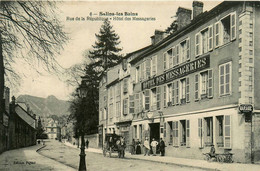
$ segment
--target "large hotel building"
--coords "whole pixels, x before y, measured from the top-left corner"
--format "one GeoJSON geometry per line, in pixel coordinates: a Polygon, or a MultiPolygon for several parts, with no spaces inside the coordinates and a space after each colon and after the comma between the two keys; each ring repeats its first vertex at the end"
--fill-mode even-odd
{"type": "Polygon", "coordinates": [[[260,62],[260,50],[259,46],[260,40],[260,2],[224,1],[209,11],[203,12],[203,2],[193,1],[193,11],[179,7],[177,13],[178,30],[169,35],[157,30],[152,38],[152,44],[125,56],[123,61],[115,67],[109,69],[100,84],[99,115],[99,133],[102,138],[100,145],[104,142],[105,133],[115,133],[125,137],[129,146],[134,138],[144,142],[145,137],[154,138],[158,141],[162,137],[166,142],[166,156],[203,159],[203,154],[210,151],[211,144],[215,146],[217,153],[232,152],[234,162],[248,162],[260,160],[260,62]]]}

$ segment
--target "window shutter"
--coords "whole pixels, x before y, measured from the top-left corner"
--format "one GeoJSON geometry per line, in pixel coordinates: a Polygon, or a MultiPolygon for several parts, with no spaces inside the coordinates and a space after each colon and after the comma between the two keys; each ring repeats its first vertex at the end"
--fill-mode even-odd
{"type": "Polygon", "coordinates": [[[186,146],[189,147],[190,145],[190,121],[188,120],[186,120],[186,146]]]}
{"type": "Polygon", "coordinates": [[[211,68],[209,71],[208,69],[208,97],[211,98],[213,97],[213,72],[211,68]]]}
{"type": "Polygon", "coordinates": [[[173,66],[177,65],[176,64],[176,60],[175,51],[175,47],[173,47],[172,50],[172,57],[173,55],[172,59],[173,61],[173,66]]]}
{"type": "Polygon", "coordinates": [[[141,81],[142,77],[141,79],[142,72],[141,69],[141,65],[139,65],[138,76],[139,74],[139,80],[137,81],[141,81]]]}
{"type": "Polygon", "coordinates": [[[169,68],[172,68],[173,66],[173,62],[172,49],[168,50],[170,51],[167,51],[168,58],[169,62],[168,60],[169,64],[169,68]]]}
{"type": "Polygon", "coordinates": [[[141,72],[140,79],[141,80],[145,79],[144,78],[144,66],[142,62],[140,65],[141,72]]]}
{"type": "Polygon", "coordinates": [[[213,50],[213,29],[212,24],[210,27],[209,25],[208,38],[208,47],[209,51],[212,50],[213,50]]]}
{"type": "Polygon", "coordinates": [[[195,100],[196,102],[199,98],[199,74],[196,74],[195,77],[195,100]]]}
{"type": "Polygon", "coordinates": [[[135,96],[135,112],[136,114],[140,112],[140,106],[139,97],[139,93],[136,93],[135,96]]]}
{"type": "Polygon", "coordinates": [[[157,56],[153,56],[152,61],[152,75],[156,75],[157,71],[157,56]]]}
{"type": "Polygon", "coordinates": [[[140,112],[144,110],[144,105],[143,100],[144,102],[143,98],[144,100],[144,93],[142,92],[140,92],[139,97],[140,111],[140,112]]]}
{"type": "Polygon", "coordinates": [[[218,22],[216,23],[215,24],[215,47],[218,47],[220,44],[220,23],[218,22]]]}
{"type": "Polygon", "coordinates": [[[167,88],[165,84],[163,87],[164,88],[163,93],[163,103],[164,107],[167,107],[166,100],[167,96],[166,89],[167,88]]]}
{"type": "Polygon", "coordinates": [[[134,104],[134,95],[130,95],[129,98],[130,103],[129,108],[129,112],[130,114],[134,114],[135,105],[134,104]]]}
{"type": "Polygon", "coordinates": [[[225,123],[224,128],[224,147],[227,148],[231,148],[231,116],[229,115],[225,115],[224,118],[224,125],[225,123]]]}
{"type": "Polygon", "coordinates": [[[161,87],[157,87],[156,91],[157,89],[157,110],[159,110],[161,106],[161,97],[160,99],[161,93],[161,87]]]}
{"type": "Polygon", "coordinates": [[[164,70],[168,69],[167,68],[167,54],[166,51],[163,55],[163,59],[164,63],[163,62],[164,70]]]}
{"type": "Polygon", "coordinates": [[[145,90],[145,110],[149,110],[150,106],[150,90],[145,90]]]}
{"type": "Polygon", "coordinates": [[[201,54],[201,34],[199,33],[198,32],[195,36],[195,56],[197,56],[201,54]]]}
{"type": "Polygon", "coordinates": [[[176,81],[176,104],[179,104],[179,81],[176,81]]]}
{"type": "Polygon", "coordinates": [[[186,41],[187,45],[186,54],[187,56],[186,57],[187,61],[190,60],[190,39],[189,37],[186,41]]]}
{"type": "Polygon", "coordinates": [[[199,143],[200,141],[200,147],[203,147],[203,129],[202,122],[202,118],[198,118],[198,136],[200,140],[199,143]]]}
{"type": "Polygon", "coordinates": [[[146,62],[145,60],[142,64],[143,66],[143,79],[146,79],[146,67],[145,69],[146,65],[145,66],[146,62]]]}
{"type": "Polygon", "coordinates": [[[173,81],[172,86],[172,103],[174,106],[175,102],[175,83],[173,81]]]}
{"type": "Polygon", "coordinates": [[[128,84],[127,86],[128,82],[128,79],[126,77],[124,80],[124,93],[127,93],[128,88],[128,84]]]}
{"type": "Polygon", "coordinates": [[[230,27],[231,33],[231,41],[235,39],[236,39],[236,12],[235,12],[231,14],[231,18],[230,23],[231,21],[230,25],[231,29],[230,27]]]}
{"type": "Polygon", "coordinates": [[[146,76],[148,79],[151,75],[151,61],[152,60],[148,59],[146,61],[146,76]]]}
{"type": "Polygon", "coordinates": [[[123,100],[123,104],[124,108],[122,109],[124,109],[123,114],[126,115],[128,114],[128,98],[127,98],[123,100]]]}
{"type": "Polygon", "coordinates": [[[180,64],[179,63],[179,45],[176,45],[176,50],[175,48],[176,52],[176,65],[180,64]]]}
{"type": "Polygon", "coordinates": [[[190,89],[189,86],[190,88],[189,83],[189,77],[187,77],[186,80],[186,101],[187,103],[190,102],[190,89]]]}

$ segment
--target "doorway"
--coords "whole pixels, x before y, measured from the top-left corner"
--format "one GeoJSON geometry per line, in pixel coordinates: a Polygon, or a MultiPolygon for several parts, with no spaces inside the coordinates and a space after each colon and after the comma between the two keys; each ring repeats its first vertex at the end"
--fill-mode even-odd
{"type": "MultiPolygon", "coordinates": [[[[150,144],[153,138],[159,143],[160,141],[160,123],[151,123],[150,125],[149,123],[150,131],[150,144]]],[[[157,153],[158,153],[159,148],[159,144],[156,149],[157,153]]]]}

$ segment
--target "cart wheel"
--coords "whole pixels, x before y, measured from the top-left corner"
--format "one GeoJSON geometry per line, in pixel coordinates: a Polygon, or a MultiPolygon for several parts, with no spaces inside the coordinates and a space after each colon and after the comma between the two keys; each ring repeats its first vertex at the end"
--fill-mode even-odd
{"type": "Polygon", "coordinates": [[[209,154],[205,154],[205,160],[209,161],[211,158],[209,154]]]}

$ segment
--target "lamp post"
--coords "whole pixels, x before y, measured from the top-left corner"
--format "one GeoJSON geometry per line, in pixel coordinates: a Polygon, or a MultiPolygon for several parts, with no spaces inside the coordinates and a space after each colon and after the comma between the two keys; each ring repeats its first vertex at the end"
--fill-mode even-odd
{"type": "MultiPolygon", "coordinates": [[[[82,124],[80,127],[81,131],[80,129],[81,137],[81,145],[80,149],[81,151],[79,155],[80,156],[79,171],[87,171],[85,157],[86,156],[85,151],[85,146],[84,135],[84,131],[83,126],[84,128],[85,124],[82,124]]],[[[84,100],[87,96],[87,84],[88,84],[87,80],[82,77],[82,81],[80,87],[77,89],[79,96],[82,100],[84,103],[84,100]]],[[[84,120],[83,123],[85,123],[84,120]]]]}

